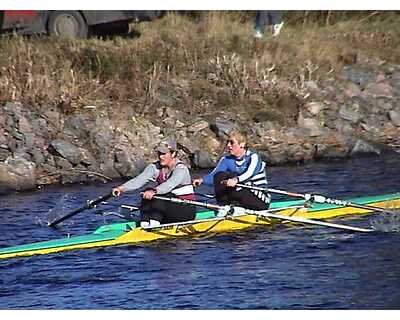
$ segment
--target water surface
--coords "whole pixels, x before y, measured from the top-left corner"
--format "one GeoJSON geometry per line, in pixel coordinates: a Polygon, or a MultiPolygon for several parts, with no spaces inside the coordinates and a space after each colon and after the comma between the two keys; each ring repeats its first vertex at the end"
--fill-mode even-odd
{"type": "MultiPolygon", "coordinates": [[[[86,250],[0,261],[0,309],[400,309],[400,233],[381,233],[361,234],[319,227],[281,228],[273,230],[262,229],[209,237],[168,240],[149,244],[86,250]]],[[[82,206],[85,200],[107,193],[113,184],[90,186],[48,187],[37,191],[0,197],[0,247],[64,237],[68,234],[77,235],[91,233],[97,226],[121,220],[111,217],[106,218],[84,212],[67,221],[59,231],[39,225],[53,207],[67,211],[82,206]]],[[[307,165],[269,168],[270,187],[299,192],[314,192],[335,197],[343,197],[389,193],[400,191],[400,155],[387,155],[379,157],[367,157],[332,163],[315,163],[307,165]]],[[[353,219],[343,219],[335,222],[368,227],[375,216],[353,219]]],[[[120,202],[133,203],[136,198],[125,196],[120,202]]],[[[202,187],[198,192],[209,193],[213,190],[202,187]]]]}

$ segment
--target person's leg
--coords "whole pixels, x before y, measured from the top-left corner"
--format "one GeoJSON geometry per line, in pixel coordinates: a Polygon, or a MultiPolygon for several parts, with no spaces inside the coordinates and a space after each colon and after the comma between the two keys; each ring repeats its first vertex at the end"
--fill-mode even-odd
{"type": "Polygon", "coordinates": [[[230,199],[229,195],[232,188],[229,188],[224,184],[221,182],[235,176],[233,173],[227,172],[220,172],[214,175],[214,190],[217,201],[217,203],[223,205],[230,204],[230,199]]]}
{"type": "Polygon", "coordinates": [[[264,34],[266,25],[269,23],[269,18],[268,11],[262,10],[260,10],[256,12],[255,24],[254,29],[254,37],[257,38],[262,38],[264,34]]]}
{"type": "Polygon", "coordinates": [[[150,200],[143,199],[140,207],[141,215],[141,226],[148,226],[151,221],[153,225],[154,224],[161,223],[163,219],[163,212],[165,212],[166,208],[166,201],[156,199],[150,200]]]}
{"type": "Polygon", "coordinates": [[[163,217],[162,224],[169,223],[183,222],[184,221],[194,220],[196,215],[196,207],[192,205],[187,204],[183,204],[173,203],[171,202],[166,205],[167,209],[163,217]]]}
{"type": "MultiPolygon", "coordinates": [[[[179,222],[191,220],[195,220],[196,210],[195,206],[187,204],[180,204],[165,200],[161,200],[157,199],[147,200],[143,199],[140,209],[141,213],[141,222],[150,223],[150,225],[159,223],[162,224],[179,222]]],[[[175,197],[175,194],[169,193],[162,196],[169,197],[175,197]]]]}
{"type": "Polygon", "coordinates": [[[282,22],[282,16],[281,11],[275,10],[271,11],[269,11],[269,16],[270,24],[273,25],[278,24],[282,22]]]}
{"type": "Polygon", "coordinates": [[[272,34],[274,36],[275,36],[279,35],[284,23],[282,19],[282,16],[281,11],[270,11],[271,13],[272,34]]]}
{"type": "Polygon", "coordinates": [[[266,195],[262,199],[256,196],[251,190],[247,189],[240,189],[242,190],[232,192],[231,197],[233,204],[236,205],[253,210],[264,210],[268,209],[270,197],[266,195]]]}

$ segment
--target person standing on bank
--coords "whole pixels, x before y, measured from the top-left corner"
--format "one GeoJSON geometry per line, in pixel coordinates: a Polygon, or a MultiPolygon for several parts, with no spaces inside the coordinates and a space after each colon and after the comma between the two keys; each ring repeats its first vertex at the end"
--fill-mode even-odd
{"type": "Polygon", "coordinates": [[[237,205],[254,210],[263,210],[268,209],[271,199],[270,194],[266,192],[255,190],[241,188],[236,186],[238,183],[253,186],[260,188],[267,188],[266,167],[265,162],[261,160],[260,156],[247,148],[247,141],[244,135],[236,130],[234,130],[229,133],[227,145],[230,155],[222,157],[215,168],[208,174],[201,178],[193,179],[193,186],[197,187],[204,183],[206,185],[214,185],[214,189],[216,197],[218,203],[224,205],[228,204],[237,205]]]}
{"type": "Polygon", "coordinates": [[[274,37],[278,36],[283,26],[284,22],[282,18],[282,14],[281,11],[260,10],[256,12],[254,28],[254,38],[259,39],[263,38],[267,27],[271,29],[270,34],[274,37]]]}
{"type": "Polygon", "coordinates": [[[187,167],[178,157],[178,152],[176,143],[174,140],[163,142],[157,147],[158,161],[150,164],[145,168],[143,172],[136,177],[117,187],[112,189],[113,196],[119,196],[124,192],[138,190],[150,182],[157,182],[156,187],[146,190],[143,194],[143,198],[140,206],[141,216],[141,227],[149,227],[157,226],[161,224],[179,222],[191,220],[195,219],[195,206],[184,204],[175,203],[163,200],[155,199],[154,195],[162,195],[168,197],[175,197],[190,200],[195,200],[194,190],[191,181],[191,176],[187,167]]]}

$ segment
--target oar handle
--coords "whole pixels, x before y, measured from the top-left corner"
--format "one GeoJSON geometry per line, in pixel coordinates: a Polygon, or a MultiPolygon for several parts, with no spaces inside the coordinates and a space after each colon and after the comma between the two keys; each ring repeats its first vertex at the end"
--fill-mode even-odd
{"type": "Polygon", "coordinates": [[[111,193],[109,193],[105,195],[98,198],[94,200],[91,200],[87,202],[87,209],[92,208],[104,201],[105,201],[112,197],[114,195],[111,193]]]}

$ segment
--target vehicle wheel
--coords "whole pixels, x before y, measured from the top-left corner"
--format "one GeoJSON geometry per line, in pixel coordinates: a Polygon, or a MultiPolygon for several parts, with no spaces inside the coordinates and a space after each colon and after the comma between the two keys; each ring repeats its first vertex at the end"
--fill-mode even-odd
{"type": "Polygon", "coordinates": [[[88,35],[88,26],[86,22],[80,13],[76,11],[55,11],[52,12],[48,21],[48,34],[52,35],[75,38],[86,38],[88,35]]]}

